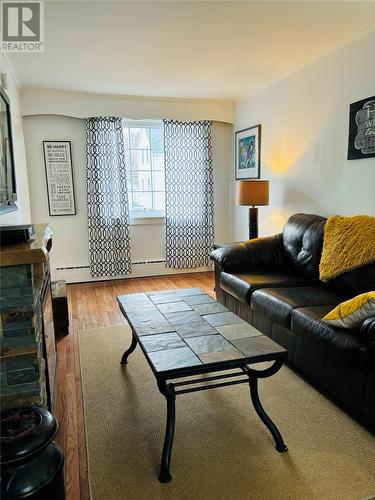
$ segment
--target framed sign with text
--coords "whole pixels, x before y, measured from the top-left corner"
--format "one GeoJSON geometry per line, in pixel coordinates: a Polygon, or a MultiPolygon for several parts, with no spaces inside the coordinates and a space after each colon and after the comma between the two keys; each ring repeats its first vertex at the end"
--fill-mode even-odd
{"type": "Polygon", "coordinates": [[[45,165],[49,212],[50,216],[71,215],[76,215],[76,210],[73,175],[72,170],[72,166],[71,145],[70,141],[43,141],[43,145],[45,165]]]}
{"type": "Polygon", "coordinates": [[[375,96],[372,96],[365,99],[350,104],[349,127],[348,150],[347,160],[351,160],[375,157],[375,96]]]}

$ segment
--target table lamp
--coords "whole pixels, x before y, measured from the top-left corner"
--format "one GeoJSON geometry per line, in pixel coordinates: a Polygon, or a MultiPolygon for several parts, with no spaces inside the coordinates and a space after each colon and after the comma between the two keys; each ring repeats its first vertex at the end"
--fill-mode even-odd
{"type": "Polygon", "coordinates": [[[265,206],[269,204],[269,180],[253,180],[251,181],[239,181],[237,191],[237,205],[246,206],[250,206],[249,211],[249,239],[258,238],[258,208],[255,206],[265,206]]]}

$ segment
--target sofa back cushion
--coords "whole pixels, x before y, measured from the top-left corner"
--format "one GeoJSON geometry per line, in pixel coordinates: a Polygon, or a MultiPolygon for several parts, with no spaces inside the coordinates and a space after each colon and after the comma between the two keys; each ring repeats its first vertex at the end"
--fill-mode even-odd
{"type": "Polygon", "coordinates": [[[294,268],[314,280],[319,280],[319,266],[322,250],[324,231],[324,227],[326,222],[326,218],[312,214],[301,214],[292,215],[288,220],[283,230],[283,248],[285,257],[288,263],[294,268]]]}
{"type": "Polygon", "coordinates": [[[375,263],[369,264],[347,272],[333,279],[326,283],[327,287],[333,290],[344,294],[348,297],[353,297],[360,294],[375,290],[375,263]]]}

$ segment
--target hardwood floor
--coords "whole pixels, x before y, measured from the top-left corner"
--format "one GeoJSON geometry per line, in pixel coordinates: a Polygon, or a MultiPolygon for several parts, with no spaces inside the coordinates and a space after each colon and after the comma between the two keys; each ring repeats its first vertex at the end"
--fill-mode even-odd
{"type": "Polygon", "coordinates": [[[176,288],[199,287],[213,296],[214,277],[212,272],[185,274],[161,277],[139,278],[67,285],[70,322],[70,334],[58,340],[57,386],[55,415],[60,425],[58,440],[64,451],[65,457],[65,472],[66,494],[67,500],[84,500],[89,499],[89,493],[85,438],[80,367],[77,331],[121,324],[125,322],[116,302],[117,295],[146,291],[176,288]]]}

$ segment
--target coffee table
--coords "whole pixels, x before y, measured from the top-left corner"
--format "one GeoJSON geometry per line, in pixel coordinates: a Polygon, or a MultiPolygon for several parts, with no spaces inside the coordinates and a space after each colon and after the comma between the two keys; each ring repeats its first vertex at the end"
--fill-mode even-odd
{"type": "Polygon", "coordinates": [[[274,438],[277,452],[286,452],[287,448],[278,429],[267,414],[261,404],[258,393],[258,379],[268,377],[278,372],[287,356],[287,351],[269,338],[231,312],[224,306],[198,288],[190,288],[123,295],[118,297],[118,303],[132,330],[132,343],[122,356],[121,364],[126,364],[129,356],[139,344],[155,376],[159,390],[166,399],[167,405],[167,421],[159,479],[163,483],[171,481],[170,464],[175,424],[175,399],[177,395],[243,383],[249,383],[252,403],[259,417],[269,430],[274,438]],[[273,364],[265,369],[257,370],[247,365],[271,360],[273,364]],[[189,377],[217,372],[213,375],[190,379],[189,377]],[[180,377],[188,380],[179,381],[180,377]]]}

